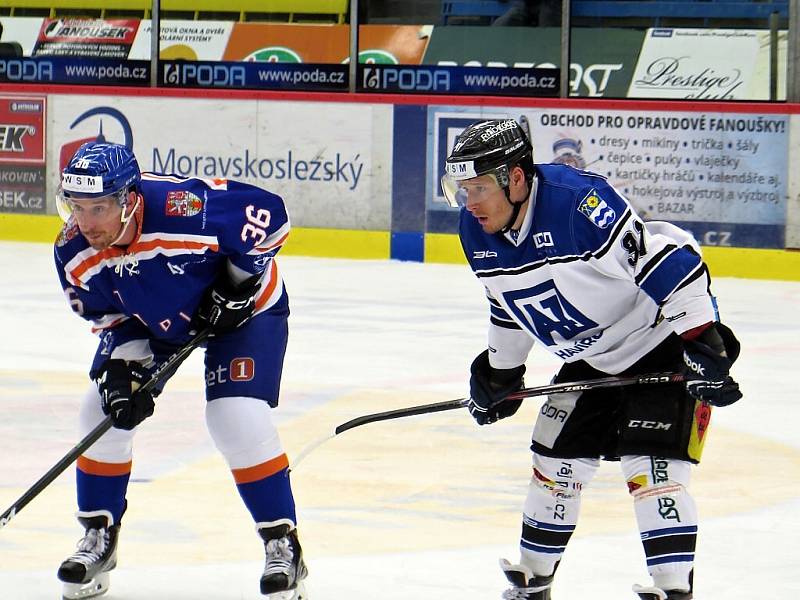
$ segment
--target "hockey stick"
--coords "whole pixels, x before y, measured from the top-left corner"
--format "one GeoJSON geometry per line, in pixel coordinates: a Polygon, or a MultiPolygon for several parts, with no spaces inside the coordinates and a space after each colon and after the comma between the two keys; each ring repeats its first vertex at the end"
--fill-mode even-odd
{"type": "MultiPolygon", "coordinates": [[[[571,382],[553,384],[521,389],[507,396],[506,400],[515,400],[554,394],[606,388],[648,384],[682,383],[688,380],[682,373],[655,373],[629,376],[616,376],[571,382]]],[[[325,442],[346,431],[370,423],[462,408],[468,406],[469,398],[458,399],[364,415],[350,420],[336,427],[333,432],[312,443],[302,450],[294,460],[292,470],[310,453],[325,442]]]]}
{"type": "MultiPolygon", "coordinates": [[[[68,453],[35,483],[10,507],[0,516],[0,530],[31,501],[51,483],[71,464],[100,438],[106,432],[112,427],[113,423],[111,417],[107,416],[68,453]]],[[[162,381],[172,375],[180,365],[211,333],[210,329],[204,329],[185,345],[180,348],[155,370],[150,379],[139,390],[150,391],[162,381]]]]}

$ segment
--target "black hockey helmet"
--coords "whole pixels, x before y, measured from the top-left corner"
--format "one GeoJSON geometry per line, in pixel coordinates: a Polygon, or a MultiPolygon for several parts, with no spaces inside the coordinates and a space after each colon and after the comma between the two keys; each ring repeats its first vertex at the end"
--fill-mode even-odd
{"type": "Polygon", "coordinates": [[[484,175],[492,175],[500,187],[504,189],[508,199],[509,172],[511,168],[518,165],[523,169],[529,188],[534,177],[533,151],[531,143],[522,126],[514,118],[504,120],[486,120],[473,123],[457,136],[453,149],[445,164],[445,174],[442,178],[442,188],[449,204],[454,207],[464,205],[464,197],[458,182],[484,175]]]}

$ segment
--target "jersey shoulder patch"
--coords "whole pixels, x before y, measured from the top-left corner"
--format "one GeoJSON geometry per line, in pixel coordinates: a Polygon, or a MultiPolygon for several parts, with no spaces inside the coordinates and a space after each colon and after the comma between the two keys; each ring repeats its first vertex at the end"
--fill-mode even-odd
{"type": "Polygon", "coordinates": [[[73,239],[79,235],[80,231],[76,221],[71,217],[68,222],[63,225],[56,239],[55,243],[57,247],[63,247],[73,239]]]}
{"type": "Polygon", "coordinates": [[[616,211],[604,200],[596,188],[592,188],[578,203],[577,210],[587,218],[592,223],[597,227],[601,229],[605,229],[614,223],[617,217],[616,211]]]}

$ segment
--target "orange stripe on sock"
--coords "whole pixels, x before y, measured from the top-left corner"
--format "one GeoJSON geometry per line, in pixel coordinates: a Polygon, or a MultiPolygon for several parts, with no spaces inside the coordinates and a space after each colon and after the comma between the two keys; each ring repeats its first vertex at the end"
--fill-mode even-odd
{"type": "Polygon", "coordinates": [[[95,461],[80,455],[77,460],[77,467],[83,472],[91,475],[108,476],[117,476],[130,474],[132,467],[132,460],[125,463],[107,463],[95,461]]]}
{"type": "Polygon", "coordinates": [[[284,469],[288,468],[289,463],[286,454],[281,454],[280,456],[260,464],[251,467],[236,469],[232,469],[232,471],[236,484],[242,484],[249,483],[263,479],[272,475],[284,469]]]}

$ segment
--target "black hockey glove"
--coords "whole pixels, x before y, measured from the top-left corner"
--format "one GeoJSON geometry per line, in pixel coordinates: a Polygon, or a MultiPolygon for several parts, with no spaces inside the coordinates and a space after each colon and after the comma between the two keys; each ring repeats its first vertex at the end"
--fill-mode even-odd
{"type": "Polygon", "coordinates": [[[129,362],[119,359],[109,359],[101,366],[96,381],[101,398],[101,405],[103,412],[111,417],[114,427],[130,431],[154,412],[154,403],[152,394],[138,389],[150,378],[150,372],[137,362],[129,362]]]}
{"type": "Polygon", "coordinates": [[[522,388],[524,384],[523,377],[526,369],[524,365],[510,369],[496,369],[491,366],[489,360],[489,351],[486,350],[475,358],[471,366],[469,411],[479,425],[491,424],[500,419],[513,415],[520,407],[522,400],[505,400],[506,396],[522,388]]]}
{"type": "Polygon", "coordinates": [[[209,324],[214,334],[222,334],[231,332],[246,322],[253,315],[255,308],[255,298],[260,287],[260,275],[254,275],[237,286],[230,281],[227,276],[221,277],[206,293],[198,308],[197,315],[201,320],[209,324]]]}
{"type": "Polygon", "coordinates": [[[715,406],[726,406],[732,404],[742,398],[738,383],[729,375],[730,368],[738,357],[740,350],[740,344],[730,329],[720,323],[715,323],[706,329],[694,340],[684,342],[685,375],[698,377],[686,382],[686,389],[690,396],[715,406]]]}

